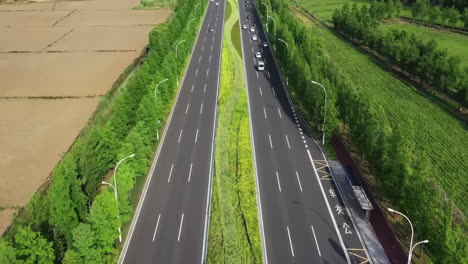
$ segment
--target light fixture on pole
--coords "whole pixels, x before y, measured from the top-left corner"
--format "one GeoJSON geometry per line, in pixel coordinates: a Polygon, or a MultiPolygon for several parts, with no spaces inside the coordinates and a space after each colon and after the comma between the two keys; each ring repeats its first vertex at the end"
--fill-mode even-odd
{"type": "Polygon", "coordinates": [[[323,136],[322,141],[322,145],[326,144],[325,143],[325,125],[326,121],[327,103],[327,93],[325,87],[321,84],[317,82],[313,81],[310,81],[314,84],[321,86],[323,90],[325,95],[324,112],[324,116],[322,128],[323,136]]]}
{"type": "Polygon", "coordinates": [[[191,22],[196,18],[193,18],[189,20],[187,24],[187,32],[189,29],[190,22],[191,22]]]}
{"type": "Polygon", "coordinates": [[[409,222],[411,229],[411,234],[410,247],[410,254],[408,258],[408,262],[406,263],[410,264],[411,258],[411,251],[413,242],[414,232],[413,226],[410,220],[407,216],[402,213],[391,208],[388,208],[388,211],[394,213],[396,213],[402,216],[409,222]]]}
{"type": "MultiPolygon", "coordinates": [[[[278,38],[278,42],[279,41],[285,44],[287,49],[287,59],[289,62],[289,46],[287,42],[282,39],[278,38]]],[[[287,85],[289,85],[288,82],[288,76],[286,76],[287,78],[287,85]]]]}
{"type": "MultiPolygon", "coordinates": [[[[179,41],[176,45],[175,52],[176,50],[176,62],[178,66],[178,46],[182,43],[186,41],[187,40],[183,40],[179,41]]],[[[178,77],[179,77],[177,74],[177,85],[179,85],[178,81],[178,77]]]]}
{"type": "MultiPolygon", "coordinates": [[[[120,223],[120,216],[118,206],[118,202],[117,198],[116,197],[117,208],[117,217],[119,220],[119,225],[118,229],[119,235],[119,242],[122,242],[121,230],[120,223]]],[[[114,194],[114,196],[117,197],[117,193],[115,188],[114,185],[111,184],[107,182],[103,181],[101,183],[105,185],[108,185],[112,187],[114,194]]]]}
{"type": "Polygon", "coordinates": [[[267,31],[268,33],[268,7],[265,3],[261,2],[261,4],[263,4],[265,6],[267,19],[266,23],[267,31]]]}
{"type": "Polygon", "coordinates": [[[429,243],[429,240],[425,240],[421,241],[417,243],[415,243],[415,244],[410,250],[409,254],[409,258],[408,263],[412,263],[411,262],[412,255],[414,248],[416,248],[416,246],[423,243],[426,244],[424,243],[429,243]]]}

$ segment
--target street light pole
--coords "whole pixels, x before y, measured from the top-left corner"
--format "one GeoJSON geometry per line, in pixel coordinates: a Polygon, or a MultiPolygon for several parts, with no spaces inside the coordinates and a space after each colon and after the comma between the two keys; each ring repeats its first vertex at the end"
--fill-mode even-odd
{"type": "MultiPolygon", "coordinates": [[[[117,197],[117,193],[115,187],[111,184],[107,182],[103,181],[102,180],[102,184],[111,186],[114,192],[114,196],[117,197]]],[[[121,229],[120,224],[118,228],[119,236],[119,242],[122,242],[121,229]]],[[[116,197],[117,209],[117,218],[120,219],[120,216],[118,206],[118,201],[116,197]]]]}
{"type": "Polygon", "coordinates": [[[408,262],[406,263],[410,264],[411,258],[411,251],[413,242],[414,232],[413,226],[410,220],[407,216],[402,213],[391,208],[388,208],[388,211],[394,213],[396,213],[404,217],[410,224],[411,229],[411,233],[410,248],[409,246],[410,250],[408,260],[408,262]]]}
{"type": "MultiPolygon", "coordinates": [[[[157,95],[157,90],[159,85],[169,80],[167,78],[163,80],[158,83],[155,88],[154,92],[155,104],[157,101],[156,102],[157,95]]],[[[157,133],[157,140],[159,140],[159,128],[158,126],[157,133]]],[[[160,124],[160,120],[158,120],[158,124],[160,124]]]]}
{"type": "Polygon", "coordinates": [[[191,22],[196,18],[193,18],[189,20],[187,24],[187,32],[189,29],[190,22],[191,22]]]}
{"type": "Polygon", "coordinates": [[[411,263],[412,253],[414,249],[414,247],[415,249],[417,245],[424,243],[428,243],[430,241],[426,240],[422,240],[424,241],[421,241],[415,244],[410,250],[409,254],[409,258],[408,263],[411,263]]]}
{"type": "Polygon", "coordinates": [[[196,8],[202,3],[198,3],[195,7],[195,12],[196,10],[196,8]]]}
{"type": "MultiPolygon", "coordinates": [[[[287,59],[289,62],[289,46],[287,42],[279,38],[278,37],[278,41],[280,41],[284,43],[286,45],[287,49],[287,59]]],[[[287,85],[289,85],[288,80],[288,76],[286,76],[287,78],[287,85]]]]}
{"type": "Polygon", "coordinates": [[[266,20],[267,33],[268,31],[268,8],[266,4],[262,2],[260,3],[263,4],[265,6],[266,10],[267,22],[266,20]]]}
{"type": "MultiPolygon", "coordinates": [[[[176,53],[176,62],[178,66],[178,51],[177,53],[178,49],[178,46],[182,43],[186,41],[187,40],[183,40],[179,41],[176,45],[176,49],[175,47],[176,53]]],[[[177,85],[179,85],[178,80],[178,74],[177,77],[177,85]]]]}
{"type": "Polygon", "coordinates": [[[326,144],[325,143],[325,128],[326,118],[327,102],[327,93],[325,87],[319,83],[314,81],[310,81],[314,84],[321,86],[324,92],[325,96],[325,100],[324,107],[325,105],[324,112],[324,117],[322,129],[323,133],[322,145],[326,144]]]}
{"type": "MultiPolygon", "coordinates": [[[[277,39],[276,38],[276,22],[274,18],[270,16],[267,15],[267,21],[268,23],[268,19],[272,19],[274,23],[273,22],[273,27],[274,33],[273,31],[274,35],[273,40],[277,39]]],[[[267,28],[268,30],[268,27],[267,28]]]]}

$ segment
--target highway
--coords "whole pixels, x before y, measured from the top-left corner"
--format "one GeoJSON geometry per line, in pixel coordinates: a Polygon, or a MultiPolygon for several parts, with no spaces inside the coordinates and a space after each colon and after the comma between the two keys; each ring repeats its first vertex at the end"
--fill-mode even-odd
{"type": "Polygon", "coordinates": [[[241,33],[251,126],[254,154],[256,180],[264,263],[328,263],[332,264],[347,263],[369,263],[367,255],[347,210],[344,206],[327,167],[328,163],[317,142],[309,132],[290,101],[268,42],[268,47],[262,46],[267,39],[254,3],[249,0],[240,2],[240,26],[247,25],[248,29],[241,29],[241,33]],[[265,70],[259,71],[256,66],[260,60],[265,62],[265,70]],[[261,59],[255,57],[256,52],[261,52],[261,59]],[[258,41],[253,40],[253,35],[258,36],[258,41]],[[247,3],[250,11],[245,11],[247,3]],[[254,31],[249,30],[254,26],[254,31]]]}
{"type": "Polygon", "coordinates": [[[215,130],[216,128],[217,102],[225,4],[224,0],[217,0],[209,3],[185,76],[162,138],[162,144],[155,158],[127,237],[118,263],[165,263],[205,263],[208,232],[215,130]],[[208,31],[213,28],[213,32],[208,31]]]}

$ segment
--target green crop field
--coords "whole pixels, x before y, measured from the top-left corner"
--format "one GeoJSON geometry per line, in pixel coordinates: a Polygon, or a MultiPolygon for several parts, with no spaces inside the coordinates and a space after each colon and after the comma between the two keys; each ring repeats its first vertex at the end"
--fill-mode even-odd
{"type": "Polygon", "coordinates": [[[448,56],[459,56],[462,60],[462,66],[468,66],[468,36],[466,35],[454,33],[446,30],[440,30],[426,27],[414,24],[404,23],[406,24],[386,24],[381,27],[387,30],[393,29],[404,30],[417,36],[417,37],[428,40],[434,40],[438,43],[438,47],[442,49],[448,49],[448,56]]]}
{"type": "Polygon", "coordinates": [[[390,73],[382,69],[373,58],[359,51],[347,42],[340,39],[327,29],[317,28],[315,33],[324,39],[324,44],[330,56],[340,69],[346,78],[353,82],[358,89],[365,93],[369,94],[373,104],[381,106],[386,113],[389,121],[393,123],[399,123],[404,127],[413,126],[415,130],[417,150],[426,152],[435,166],[434,176],[451,199],[455,202],[465,215],[468,211],[468,201],[465,196],[468,184],[467,172],[468,168],[468,153],[467,149],[468,135],[466,126],[451,116],[425,96],[419,93],[417,89],[401,81],[390,73]]]}
{"type": "MultiPolygon", "coordinates": [[[[303,7],[310,12],[321,17],[326,19],[330,22],[335,9],[340,8],[346,3],[350,5],[357,4],[359,7],[365,4],[370,5],[370,1],[345,0],[296,0],[296,2],[299,6],[303,7]]],[[[400,14],[403,16],[411,16],[411,12],[408,8],[404,7],[400,14]]]]}

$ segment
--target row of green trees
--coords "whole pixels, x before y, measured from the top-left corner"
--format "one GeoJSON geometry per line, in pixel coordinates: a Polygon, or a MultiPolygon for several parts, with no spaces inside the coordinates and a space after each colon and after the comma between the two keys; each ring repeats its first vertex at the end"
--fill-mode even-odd
{"type": "MultiPolygon", "coordinates": [[[[382,107],[373,103],[372,95],[360,92],[348,79],[344,78],[334,63],[328,56],[324,48],[325,43],[314,34],[314,29],[306,26],[295,18],[288,8],[287,2],[280,0],[263,0],[268,9],[268,15],[272,17],[268,24],[268,34],[283,72],[289,80],[289,88],[292,99],[313,128],[320,129],[323,116],[323,93],[319,86],[311,84],[311,80],[318,81],[326,87],[329,100],[327,115],[326,133],[330,136],[336,133],[341,133],[350,139],[356,151],[368,161],[372,173],[376,176],[378,187],[383,195],[398,209],[407,213],[415,225],[418,237],[431,240],[429,247],[435,263],[468,263],[466,256],[468,248],[467,237],[461,226],[453,221],[453,206],[440,189],[431,174],[432,166],[426,154],[415,151],[416,142],[412,120],[399,120],[398,124],[406,124],[403,128],[388,119],[382,107]],[[277,39],[285,40],[288,46],[277,39]]],[[[260,7],[264,21],[267,19],[265,9],[260,7]]]]}
{"type": "Polygon", "coordinates": [[[419,78],[422,84],[424,82],[450,96],[463,105],[468,106],[468,68],[461,69],[461,60],[458,56],[449,57],[446,50],[437,49],[437,42],[433,40],[427,41],[410,34],[403,30],[394,29],[390,31],[384,31],[379,28],[378,20],[372,17],[370,13],[370,9],[365,4],[359,8],[355,5],[351,8],[346,3],[341,10],[337,9],[333,15],[333,21],[335,29],[344,36],[362,45],[366,46],[389,59],[393,63],[399,66],[401,70],[419,78]]]}
{"type": "Polygon", "coordinates": [[[199,8],[193,8],[193,1],[179,0],[168,22],[157,26],[150,32],[150,50],[143,63],[130,78],[125,87],[114,96],[107,96],[101,103],[109,103],[110,107],[103,113],[98,113],[99,118],[93,120],[54,169],[50,181],[39,190],[25,208],[16,218],[10,229],[0,242],[0,264],[19,263],[115,263],[118,256],[117,246],[118,228],[130,219],[132,208],[130,194],[137,178],[144,177],[149,169],[157,141],[155,132],[162,126],[158,120],[165,121],[177,91],[176,78],[180,76],[195,38],[197,23],[192,23],[192,28],[187,28],[186,21],[193,18],[200,22],[207,2],[201,1],[199,8]],[[112,189],[104,188],[101,182],[113,167],[117,161],[131,153],[137,154],[120,166],[117,174],[118,206],[112,189]],[[155,91],[156,84],[165,78],[170,79],[155,91]],[[175,44],[182,40],[186,41],[179,46],[177,57],[174,48],[175,44]]]}
{"type": "Polygon", "coordinates": [[[458,9],[453,6],[451,7],[442,8],[437,5],[432,6],[429,0],[416,0],[413,4],[411,10],[412,15],[413,19],[418,19],[423,21],[430,26],[435,24],[439,24],[450,27],[454,28],[458,24],[463,24],[464,29],[468,29],[468,8],[465,8],[464,11],[458,9]]]}

